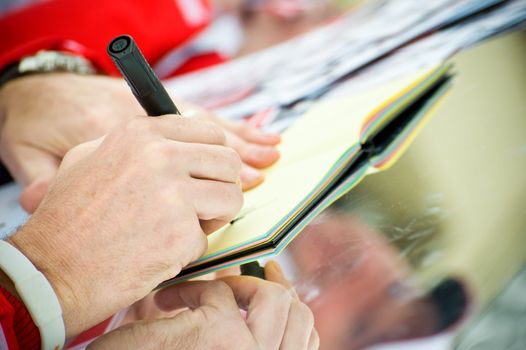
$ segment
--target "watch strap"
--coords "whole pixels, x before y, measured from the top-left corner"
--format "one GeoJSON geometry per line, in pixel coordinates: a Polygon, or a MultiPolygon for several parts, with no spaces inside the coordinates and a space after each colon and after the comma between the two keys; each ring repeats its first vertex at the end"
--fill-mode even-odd
{"type": "Polygon", "coordinates": [[[18,77],[22,75],[18,72],[18,63],[10,65],[0,73],[0,87],[2,86],[9,81],[18,77]]]}

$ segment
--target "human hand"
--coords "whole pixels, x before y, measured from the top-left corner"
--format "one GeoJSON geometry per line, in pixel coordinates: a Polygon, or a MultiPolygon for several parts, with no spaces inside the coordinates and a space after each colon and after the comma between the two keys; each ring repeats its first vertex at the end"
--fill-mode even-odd
{"type": "Polygon", "coordinates": [[[240,156],[243,162],[240,175],[243,189],[245,191],[255,187],[264,181],[264,175],[258,169],[266,168],[274,163],[279,159],[280,155],[275,146],[280,142],[280,134],[266,133],[243,122],[237,122],[220,118],[210,111],[195,105],[180,101],[175,102],[180,106],[184,116],[194,117],[211,122],[220,126],[226,134],[226,145],[234,149],[240,156]]]}
{"type": "MultiPolygon", "coordinates": [[[[53,178],[64,155],[76,145],[101,137],[115,126],[137,115],[144,115],[144,112],[129,90],[123,79],[112,78],[103,76],[84,76],[67,73],[50,73],[20,78],[7,83],[0,91],[0,126],[4,124],[0,135],[0,156],[12,175],[24,188],[21,197],[21,206],[30,213],[34,211],[46,192],[49,181],[53,178]]],[[[218,124],[225,130],[227,146],[234,148],[241,156],[244,163],[241,178],[244,189],[248,189],[257,185],[264,179],[262,173],[255,169],[269,166],[280,157],[274,146],[279,142],[279,135],[264,133],[247,125],[223,121],[209,112],[191,105],[180,106],[184,115],[186,109],[196,116],[210,120],[218,124]]]]}
{"type": "MultiPolygon", "coordinates": [[[[124,317],[118,326],[121,326],[132,322],[143,321],[156,320],[156,319],[172,317],[182,311],[180,310],[162,311],[156,304],[154,299],[155,293],[154,291],[147,296],[127,308],[124,317]]],[[[240,270],[239,266],[234,266],[228,268],[222,269],[218,271],[199,276],[199,280],[214,280],[229,276],[236,276],[240,274],[240,270]]],[[[2,282],[0,278],[0,283],[2,282]]]]}
{"type": "MultiPolygon", "coordinates": [[[[88,347],[90,350],[118,349],[252,349],[318,349],[319,339],[314,327],[313,315],[307,306],[298,300],[294,292],[277,283],[244,276],[236,276],[214,281],[202,281],[188,282],[165,289],[156,294],[155,299],[160,308],[167,311],[185,307],[190,308],[173,317],[146,322],[138,322],[126,325],[99,338],[88,347]],[[240,308],[247,311],[246,318],[240,313],[240,308]]],[[[279,275],[278,271],[265,270],[270,277],[279,275]]]]}
{"type": "Polygon", "coordinates": [[[242,193],[238,182],[241,163],[237,153],[224,145],[226,136],[216,124],[174,116],[162,116],[156,118],[136,117],[120,125],[104,138],[79,145],[68,152],[42,203],[27,223],[9,240],[24,253],[47,278],[59,296],[68,335],[75,334],[99,322],[146,295],[161,282],[178,274],[183,267],[203,254],[207,245],[205,233],[210,233],[233,218],[242,206],[242,193]]]}

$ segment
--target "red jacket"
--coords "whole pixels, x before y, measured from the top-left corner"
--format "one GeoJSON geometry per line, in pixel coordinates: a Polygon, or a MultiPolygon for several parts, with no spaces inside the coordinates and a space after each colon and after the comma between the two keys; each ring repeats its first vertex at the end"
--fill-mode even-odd
{"type": "MultiPolygon", "coordinates": [[[[0,71],[9,64],[17,61],[25,55],[33,54],[42,49],[47,49],[69,51],[81,54],[90,60],[103,72],[116,75],[117,71],[106,53],[106,46],[113,37],[122,34],[129,34],[133,36],[148,61],[153,64],[171,49],[175,48],[191,38],[211,21],[212,15],[208,0],[49,0],[18,10],[0,18],[0,71]]],[[[213,59],[202,60],[188,64],[193,68],[199,68],[217,62],[213,59]]]]}
{"type": "Polygon", "coordinates": [[[0,286],[0,349],[19,350],[40,349],[41,340],[38,329],[32,321],[30,314],[21,302],[0,286]]]}

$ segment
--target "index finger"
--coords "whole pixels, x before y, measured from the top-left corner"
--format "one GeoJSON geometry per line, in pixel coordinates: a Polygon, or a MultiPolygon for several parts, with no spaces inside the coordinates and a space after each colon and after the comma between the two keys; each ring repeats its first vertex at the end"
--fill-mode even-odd
{"type": "Polygon", "coordinates": [[[211,144],[222,145],[226,145],[226,137],[224,132],[219,126],[207,121],[190,118],[185,118],[178,115],[164,115],[155,118],[140,116],[134,121],[132,123],[132,128],[135,122],[139,125],[139,129],[143,127],[142,123],[147,123],[152,126],[162,134],[165,138],[181,142],[211,144]]]}

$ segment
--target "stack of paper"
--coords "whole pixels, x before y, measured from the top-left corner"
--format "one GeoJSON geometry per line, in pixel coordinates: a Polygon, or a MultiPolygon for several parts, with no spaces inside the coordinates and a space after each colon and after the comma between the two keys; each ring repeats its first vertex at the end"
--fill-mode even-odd
{"type": "Polygon", "coordinates": [[[283,156],[278,163],[266,171],[266,180],[262,185],[246,193],[244,206],[239,216],[228,225],[209,236],[209,248],[204,256],[183,270],[179,278],[187,278],[206,273],[225,267],[251,261],[280,252],[313,217],[349,190],[366,175],[388,167],[403,151],[447,87],[449,66],[440,67],[411,76],[358,96],[315,106],[283,135],[283,141],[279,148],[283,156]]]}

